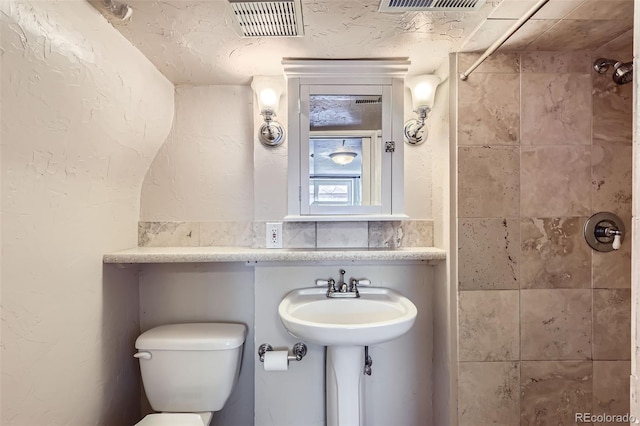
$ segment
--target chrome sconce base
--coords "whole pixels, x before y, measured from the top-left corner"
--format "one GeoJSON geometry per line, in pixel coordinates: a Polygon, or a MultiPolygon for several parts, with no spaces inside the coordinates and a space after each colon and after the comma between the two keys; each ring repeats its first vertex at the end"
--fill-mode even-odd
{"type": "Polygon", "coordinates": [[[272,112],[267,110],[262,113],[265,121],[260,127],[258,134],[259,140],[264,146],[275,147],[279,145],[284,141],[285,131],[281,124],[272,118],[276,115],[272,112]]]}
{"type": "Polygon", "coordinates": [[[419,145],[426,141],[428,134],[428,128],[424,125],[430,108],[421,108],[417,111],[418,115],[418,119],[411,119],[406,122],[404,126],[404,141],[409,145],[419,145]]]}
{"type": "Polygon", "coordinates": [[[258,134],[259,140],[263,145],[271,147],[279,146],[284,140],[285,135],[285,131],[283,127],[279,122],[275,121],[267,121],[261,125],[258,134]]]}

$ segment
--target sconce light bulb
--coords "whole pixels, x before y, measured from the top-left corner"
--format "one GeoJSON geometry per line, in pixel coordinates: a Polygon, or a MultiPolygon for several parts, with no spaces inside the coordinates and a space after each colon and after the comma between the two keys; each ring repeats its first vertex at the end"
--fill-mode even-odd
{"type": "Polygon", "coordinates": [[[262,90],[260,94],[260,100],[264,107],[275,111],[276,104],[278,100],[276,92],[273,89],[267,88],[262,90]]]}
{"type": "Polygon", "coordinates": [[[431,84],[426,82],[419,83],[414,89],[413,95],[416,100],[420,105],[424,105],[430,98],[433,92],[433,88],[431,84]]]}

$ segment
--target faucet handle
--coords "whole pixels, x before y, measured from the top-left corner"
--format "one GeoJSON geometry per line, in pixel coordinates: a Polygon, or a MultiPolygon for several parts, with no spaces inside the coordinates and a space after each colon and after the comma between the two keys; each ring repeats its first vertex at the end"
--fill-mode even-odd
{"type": "Polygon", "coordinates": [[[358,279],[360,280],[355,280],[357,283],[357,285],[370,285],[371,283],[372,282],[368,279],[358,279]]]}

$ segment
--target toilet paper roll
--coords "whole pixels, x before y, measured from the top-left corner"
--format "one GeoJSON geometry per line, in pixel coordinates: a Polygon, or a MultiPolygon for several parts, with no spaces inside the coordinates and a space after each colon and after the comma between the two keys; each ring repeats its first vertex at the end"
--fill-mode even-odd
{"type": "Polygon", "coordinates": [[[264,355],[264,371],[288,371],[288,351],[267,351],[264,355]]]}

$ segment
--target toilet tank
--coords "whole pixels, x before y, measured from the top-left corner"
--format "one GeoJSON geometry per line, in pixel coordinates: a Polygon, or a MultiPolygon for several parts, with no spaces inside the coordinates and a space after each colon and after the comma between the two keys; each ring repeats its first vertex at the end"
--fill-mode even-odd
{"type": "Polygon", "coordinates": [[[139,350],[135,356],[139,358],[144,389],[151,406],[155,411],[172,412],[195,412],[218,411],[224,406],[239,376],[243,344],[248,330],[244,324],[220,323],[191,323],[165,325],[148,330],[139,336],[134,346],[139,350]]]}

